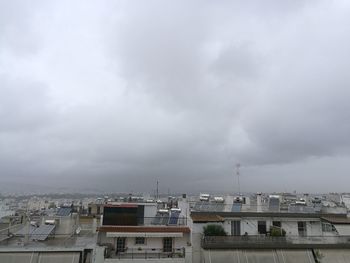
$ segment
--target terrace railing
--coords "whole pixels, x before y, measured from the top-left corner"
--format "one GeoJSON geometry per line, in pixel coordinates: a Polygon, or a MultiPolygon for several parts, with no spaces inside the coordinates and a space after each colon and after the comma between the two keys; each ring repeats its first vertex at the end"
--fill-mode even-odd
{"type": "Polygon", "coordinates": [[[128,259],[149,259],[180,258],[184,258],[185,256],[185,249],[183,248],[173,248],[170,252],[166,252],[159,248],[137,249],[139,248],[128,248],[121,252],[110,251],[108,256],[109,258],[128,259]]]}
{"type": "Polygon", "coordinates": [[[115,219],[113,223],[113,225],[120,226],[171,226],[186,226],[187,224],[187,218],[182,216],[178,217],[175,218],[167,215],[167,216],[146,217],[130,218],[126,218],[120,217],[115,219]]]}
{"type": "Polygon", "coordinates": [[[202,247],[206,249],[223,248],[252,248],[256,247],[277,248],[293,248],[332,247],[337,247],[341,248],[346,247],[350,247],[350,236],[309,236],[305,237],[297,236],[291,236],[279,237],[260,235],[254,235],[250,236],[214,236],[204,237],[202,240],[202,247]]]}

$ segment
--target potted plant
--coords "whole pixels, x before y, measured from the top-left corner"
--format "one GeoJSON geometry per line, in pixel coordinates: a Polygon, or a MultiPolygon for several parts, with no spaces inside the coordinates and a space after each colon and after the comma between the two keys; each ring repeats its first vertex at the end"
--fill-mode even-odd
{"type": "Polygon", "coordinates": [[[209,225],[203,227],[203,230],[204,236],[227,236],[227,234],[224,229],[222,225],[213,224],[209,224],[209,225]]]}

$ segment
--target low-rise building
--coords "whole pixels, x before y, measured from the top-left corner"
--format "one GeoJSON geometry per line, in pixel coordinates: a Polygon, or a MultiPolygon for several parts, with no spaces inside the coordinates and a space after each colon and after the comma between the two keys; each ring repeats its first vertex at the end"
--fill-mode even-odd
{"type": "Polygon", "coordinates": [[[117,262],[129,259],[142,259],[159,260],[160,263],[166,260],[172,262],[191,262],[192,258],[191,249],[191,230],[188,224],[186,217],[179,208],[165,209],[157,209],[157,203],[116,203],[105,205],[103,217],[101,221],[101,225],[98,229],[98,245],[107,247],[106,259],[107,257],[109,262],[117,262]]]}
{"type": "MultiPolygon", "coordinates": [[[[234,202],[230,204],[226,202],[222,205],[225,209],[217,210],[216,206],[211,212],[206,205],[205,211],[192,211],[191,215],[192,223],[193,262],[218,262],[227,256],[230,250],[232,257],[232,262],[242,262],[237,260],[241,256],[246,257],[246,262],[251,262],[248,257],[268,258],[274,262],[283,262],[283,256],[290,257],[289,262],[317,262],[317,255],[320,250],[329,255],[333,253],[330,249],[349,249],[344,251],[350,255],[350,222],[342,206],[333,205],[332,210],[317,210],[298,199],[293,205],[296,209],[280,210],[279,199],[277,195],[270,195],[266,207],[262,208],[257,205],[256,210],[242,211],[241,206],[234,202]],[[203,228],[212,224],[221,226],[227,236],[203,236],[203,228]],[[269,252],[264,256],[260,249],[264,249],[269,252]],[[290,256],[298,249],[299,256],[290,256]],[[232,206],[232,211],[227,211],[228,205],[232,206]],[[332,211],[335,213],[326,213],[322,211],[332,211]]],[[[257,194],[257,204],[261,204],[261,194],[257,194]]],[[[258,262],[269,262],[268,260],[258,262]]]]}

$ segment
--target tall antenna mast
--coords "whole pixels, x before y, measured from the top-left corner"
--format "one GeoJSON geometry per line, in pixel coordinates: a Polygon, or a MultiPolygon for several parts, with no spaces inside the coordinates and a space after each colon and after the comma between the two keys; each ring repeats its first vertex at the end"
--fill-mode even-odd
{"type": "Polygon", "coordinates": [[[156,194],[156,198],[158,202],[159,199],[159,183],[157,179],[157,183],[156,194]]]}
{"type": "Polygon", "coordinates": [[[240,165],[241,167],[240,163],[237,163],[236,166],[236,172],[238,184],[238,189],[239,195],[241,194],[240,189],[240,165]]]}

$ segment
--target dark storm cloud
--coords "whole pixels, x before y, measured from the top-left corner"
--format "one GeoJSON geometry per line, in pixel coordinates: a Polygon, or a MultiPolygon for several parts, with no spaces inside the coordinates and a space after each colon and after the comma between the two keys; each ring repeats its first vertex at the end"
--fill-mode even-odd
{"type": "MultiPolygon", "coordinates": [[[[0,28],[0,131],[2,180],[45,182],[60,186],[88,187],[112,191],[147,191],[153,189],[155,180],[160,180],[165,192],[169,187],[175,191],[218,190],[235,190],[232,176],[235,163],[242,162],[243,184],[246,190],[279,190],[287,180],[290,190],[300,187],[296,182],[289,182],[287,178],[309,178],[301,190],[327,190],[324,184],[313,184],[314,179],[326,178],[325,167],[340,166],[336,172],[339,178],[346,178],[346,162],[349,158],[349,83],[349,38],[346,33],[350,22],[348,17],[349,5],[345,2],[327,2],[307,3],[300,1],[272,1],[243,3],[235,2],[184,2],[142,1],[132,4],[128,1],[108,2],[78,2],[64,1],[45,3],[35,2],[29,6],[19,2],[1,3],[0,28]],[[257,183],[273,180],[271,184],[257,183]]],[[[343,190],[341,184],[333,183],[332,187],[343,190]]]]}
{"type": "Polygon", "coordinates": [[[46,92],[46,87],[39,83],[31,83],[31,81],[18,79],[9,78],[5,76],[0,75],[0,81],[1,85],[0,94],[0,117],[1,121],[0,126],[0,131],[4,133],[17,132],[29,132],[41,127],[50,121],[52,110],[48,100],[50,100],[46,92]]]}

